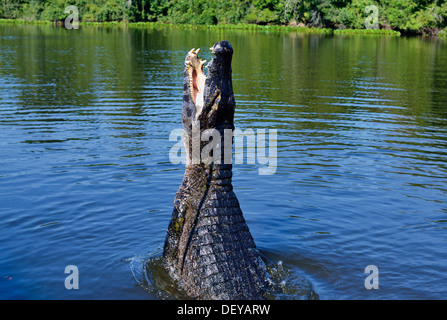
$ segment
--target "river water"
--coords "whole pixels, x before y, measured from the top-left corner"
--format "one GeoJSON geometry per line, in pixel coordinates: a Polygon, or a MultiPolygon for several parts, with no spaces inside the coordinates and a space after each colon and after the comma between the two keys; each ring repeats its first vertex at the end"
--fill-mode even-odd
{"type": "Polygon", "coordinates": [[[180,297],[160,267],[160,257],[176,191],[183,177],[184,164],[172,162],[168,153],[179,140],[168,139],[172,131],[181,128],[181,111],[183,64],[186,53],[192,48],[201,48],[204,59],[210,60],[209,46],[224,38],[233,44],[233,84],[237,105],[234,123],[239,130],[277,130],[277,162],[273,175],[259,175],[262,162],[234,164],[234,189],[256,243],[263,255],[276,290],[274,299],[446,299],[447,293],[447,39],[376,36],[308,35],[289,32],[163,28],[88,27],[72,30],[45,25],[2,25],[0,32],[0,299],[168,299],[180,297]],[[65,289],[66,267],[72,265],[78,268],[79,289],[65,289]],[[373,273],[364,273],[368,266],[375,268],[373,273]]]}

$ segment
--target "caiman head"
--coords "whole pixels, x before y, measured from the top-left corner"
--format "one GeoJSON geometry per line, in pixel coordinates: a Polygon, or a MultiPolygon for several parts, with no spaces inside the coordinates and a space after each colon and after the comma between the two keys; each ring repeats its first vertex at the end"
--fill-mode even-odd
{"type": "MultiPolygon", "coordinates": [[[[231,73],[232,75],[231,65],[233,49],[228,41],[220,41],[210,48],[214,56],[208,65],[205,66],[206,60],[201,60],[198,56],[200,49],[193,49],[187,54],[185,62],[182,117],[183,121],[184,138],[187,154],[187,167],[192,163],[192,152],[193,125],[197,128],[200,126],[200,134],[209,129],[214,129],[218,130],[223,134],[223,129],[234,129],[234,120],[235,102],[233,93],[231,73]],[[204,68],[208,70],[208,74],[204,74],[204,68]]],[[[203,148],[202,142],[199,151],[203,148]]]]}

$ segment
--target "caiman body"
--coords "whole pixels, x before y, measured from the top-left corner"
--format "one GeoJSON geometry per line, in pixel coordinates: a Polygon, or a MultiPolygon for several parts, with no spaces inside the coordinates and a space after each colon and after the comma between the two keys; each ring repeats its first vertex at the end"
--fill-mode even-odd
{"type": "Polygon", "coordinates": [[[232,88],[231,65],[233,50],[227,40],[215,44],[211,49],[215,56],[208,65],[208,76],[203,75],[204,62],[198,58],[198,51],[191,50],[186,57],[185,64],[182,113],[183,127],[183,135],[187,156],[187,162],[183,181],[175,196],[173,213],[168,229],[163,252],[163,263],[171,277],[178,281],[179,287],[192,299],[228,299],[235,300],[262,299],[266,286],[266,270],[244,218],[232,186],[232,164],[224,159],[225,150],[231,150],[232,138],[224,139],[228,133],[234,131],[234,121],[235,101],[232,88]],[[214,154],[212,161],[197,157],[209,143],[208,139],[194,143],[198,131],[202,136],[210,129],[218,133],[219,141],[214,141],[221,154],[214,154]]]}

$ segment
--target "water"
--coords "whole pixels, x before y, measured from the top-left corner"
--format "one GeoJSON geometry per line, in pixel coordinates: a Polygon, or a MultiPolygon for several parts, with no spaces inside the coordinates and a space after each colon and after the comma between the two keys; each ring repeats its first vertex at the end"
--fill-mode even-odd
{"type": "Polygon", "coordinates": [[[277,171],[274,175],[258,175],[259,163],[235,165],[233,184],[249,227],[263,255],[276,290],[273,299],[447,299],[447,180],[447,40],[366,36],[327,36],[228,30],[210,31],[206,30],[107,28],[85,27],[77,31],[38,25],[0,25],[0,299],[173,299],[182,297],[160,268],[160,257],[175,194],[183,176],[184,165],[170,163],[169,150],[177,142],[168,140],[170,132],[181,127],[182,74],[185,54],[192,48],[202,48],[203,58],[210,60],[211,55],[206,49],[219,40],[228,39],[234,47],[233,81],[237,107],[235,118],[237,129],[278,129],[277,171]],[[79,290],[67,290],[64,285],[67,265],[76,265],[79,271],[79,290]],[[379,289],[366,290],[364,269],[373,264],[379,269],[379,289]]]}

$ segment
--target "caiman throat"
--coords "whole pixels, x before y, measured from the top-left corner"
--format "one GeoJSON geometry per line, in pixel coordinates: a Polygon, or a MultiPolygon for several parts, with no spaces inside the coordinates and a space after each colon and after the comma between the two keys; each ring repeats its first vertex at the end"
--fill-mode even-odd
{"type": "Polygon", "coordinates": [[[233,94],[231,65],[233,49],[228,41],[220,41],[211,48],[214,57],[207,66],[208,74],[204,74],[205,61],[198,58],[199,50],[192,49],[186,56],[183,86],[183,100],[182,111],[183,135],[187,156],[187,161],[183,180],[175,196],[173,213],[168,227],[163,254],[163,264],[170,276],[176,280],[180,288],[192,299],[225,299],[238,300],[263,299],[267,282],[265,265],[260,256],[245,220],[232,186],[232,164],[224,159],[225,149],[232,146],[232,139],[224,139],[226,133],[234,131],[235,98],[233,94]],[[204,158],[202,154],[210,140],[202,141],[205,134],[214,131],[212,136],[214,149],[205,153],[213,155],[204,158]],[[202,139],[194,140],[198,130],[202,139]]]}

